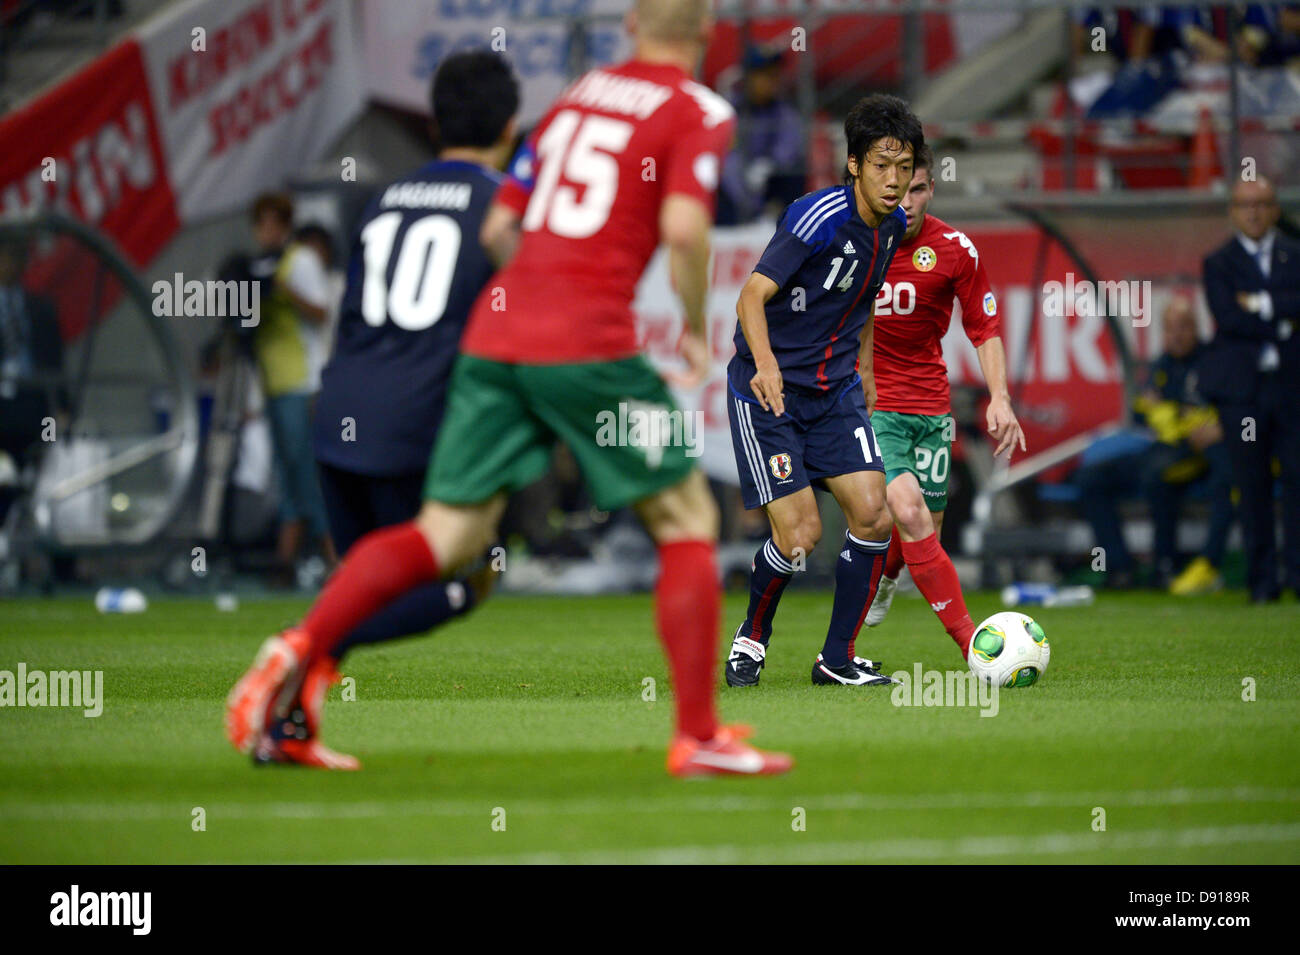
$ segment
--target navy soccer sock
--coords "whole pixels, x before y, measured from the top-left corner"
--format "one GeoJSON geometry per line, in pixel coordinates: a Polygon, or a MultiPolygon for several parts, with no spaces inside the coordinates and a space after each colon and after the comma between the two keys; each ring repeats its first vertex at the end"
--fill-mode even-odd
{"type": "Polygon", "coordinates": [[[402,637],[422,634],[472,609],[475,604],[472,590],[460,580],[432,582],[405,593],[368,618],[350,632],[336,645],[331,654],[338,661],[354,646],[384,642],[402,637]]]}
{"type": "Polygon", "coordinates": [[[740,630],[740,635],[767,645],[771,636],[773,619],[782,593],[792,576],[794,569],[790,561],[784,556],[770,537],[755,554],[751,576],[749,605],[746,619],[740,630]]]}
{"type": "Polygon", "coordinates": [[[858,539],[850,532],[846,532],[845,545],[837,561],[835,589],[830,623],[822,655],[827,666],[834,668],[845,666],[855,654],[855,641],[869,607],[874,598],[885,566],[890,540],[872,541],[858,539]]]}

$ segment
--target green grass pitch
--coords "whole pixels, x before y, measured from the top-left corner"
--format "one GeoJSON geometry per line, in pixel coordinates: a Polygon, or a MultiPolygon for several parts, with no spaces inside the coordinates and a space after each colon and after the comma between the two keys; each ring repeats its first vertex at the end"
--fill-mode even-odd
{"type": "MultiPolygon", "coordinates": [[[[888,691],[812,687],[807,676],[829,615],[830,594],[792,590],[781,605],[769,664],[759,689],[719,691],[725,719],[755,724],[758,744],[793,752],[798,765],[787,778],[677,781],[662,771],[672,705],[646,596],[577,599],[501,597],[434,636],[355,652],[344,669],[356,682],[354,702],[333,691],[326,713],[325,741],[364,760],[360,774],[255,767],[228,747],[221,732],[222,699],[265,636],[303,613],[303,600],[246,601],[237,613],[217,613],[210,601],[157,599],[141,616],[100,616],[86,597],[0,602],[0,670],[103,669],[105,710],[94,720],[66,708],[0,708],[0,863],[125,863],[425,861],[1300,863],[1300,612],[1293,601],[1253,609],[1237,594],[1178,601],[1154,596],[1104,596],[1094,607],[1036,610],[1054,648],[1050,670],[1037,687],[1003,692],[993,719],[974,708],[897,707],[888,691]],[[643,700],[645,677],[657,680],[657,701],[643,700]],[[1255,701],[1242,700],[1245,678],[1254,680],[1255,701]],[[203,809],[205,829],[194,830],[194,809],[203,809]]],[[[922,601],[900,597],[884,627],[865,632],[859,650],[896,669],[962,669],[956,650],[922,601]]],[[[974,594],[969,602],[977,620],[999,609],[994,594],[974,594]]],[[[726,631],[744,610],[739,594],[727,600],[726,631]]]]}

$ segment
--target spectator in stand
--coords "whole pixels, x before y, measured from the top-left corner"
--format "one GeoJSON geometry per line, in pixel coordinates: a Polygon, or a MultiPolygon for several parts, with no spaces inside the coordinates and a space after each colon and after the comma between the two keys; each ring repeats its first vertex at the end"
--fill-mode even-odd
{"type": "Polygon", "coordinates": [[[1172,298],[1161,316],[1165,351],[1147,368],[1145,385],[1133,405],[1139,427],[1104,440],[1090,448],[1075,476],[1081,509],[1093,528],[1097,544],[1104,549],[1108,587],[1129,588],[1137,583],[1135,563],[1124,539],[1117,503],[1124,498],[1140,494],[1148,503],[1154,527],[1152,584],[1184,596],[1221,587],[1219,572],[1232,517],[1230,468],[1216,414],[1196,390],[1205,347],[1199,342],[1192,303],[1186,296],[1172,298]],[[1182,501],[1192,483],[1203,476],[1208,479],[1211,510],[1205,550],[1170,584],[1177,565],[1177,530],[1182,501]]]}
{"type": "Polygon", "coordinates": [[[1179,296],[1171,301],[1163,315],[1164,355],[1152,366],[1149,387],[1134,403],[1163,442],[1158,454],[1167,460],[1157,482],[1147,489],[1154,526],[1157,576],[1164,576],[1176,560],[1178,515],[1187,492],[1196,481],[1204,477],[1210,510],[1203,553],[1195,557],[1168,586],[1175,596],[1189,596],[1222,588],[1221,568],[1233,517],[1231,464],[1218,415],[1198,391],[1200,366],[1206,360],[1207,346],[1200,341],[1191,299],[1179,296]]]}
{"type": "Polygon", "coordinates": [[[744,56],[741,87],[731,101],[737,113],[736,142],[724,164],[716,220],[722,226],[752,221],[762,215],[770,205],[779,211],[804,193],[807,174],[804,123],[798,110],[780,96],[782,80],[782,50],[775,47],[751,47],[744,56]]]}
{"type": "Polygon", "coordinates": [[[1076,46],[1082,51],[1088,45],[1091,32],[1098,27],[1105,29],[1107,42],[1122,62],[1113,82],[1087,109],[1088,118],[1143,115],[1181,85],[1185,69],[1192,60],[1207,59],[1217,61],[1226,58],[1226,46],[1215,38],[1213,22],[1208,10],[1186,5],[1162,5],[1129,11],[1090,10],[1076,17],[1074,29],[1076,46]]]}
{"type": "Polygon", "coordinates": [[[294,234],[294,241],[315,253],[325,273],[328,292],[325,321],[315,328],[309,328],[309,332],[314,332],[313,351],[318,358],[317,367],[323,369],[332,351],[333,341],[346,282],[337,262],[336,244],[332,233],[325,227],[317,223],[308,223],[299,227],[294,234]]]}
{"type": "Polygon", "coordinates": [[[1238,57],[1246,64],[1264,67],[1283,65],[1300,55],[1300,4],[1250,4],[1245,9],[1237,36],[1238,57]]]}
{"type": "Polygon", "coordinates": [[[1300,337],[1294,333],[1300,320],[1300,244],[1276,230],[1280,209],[1272,182],[1264,178],[1236,182],[1231,195],[1229,214],[1235,235],[1204,260],[1205,292],[1218,329],[1200,380],[1203,392],[1217,404],[1238,488],[1251,601],[1262,602],[1276,600],[1280,593],[1277,569],[1274,457],[1279,465],[1284,542],[1283,559],[1284,584],[1300,595],[1300,337]]]}
{"type": "Polygon", "coordinates": [[[334,560],[311,441],[311,411],[324,359],[319,336],[329,316],[329,280],[319,255],[306,244],[292,241],[293,205],[287,194],[269,193],[257,197],[251,212],[253,232],[260,254],[254,261],[255,276],[261,280],[261,319],[253,335],[253,353],[256,358],[275,450],[281,497],[281,522],[277,546],[275,584],[290,586],[306,533],[310,532],[328,561],[334,560]]]}

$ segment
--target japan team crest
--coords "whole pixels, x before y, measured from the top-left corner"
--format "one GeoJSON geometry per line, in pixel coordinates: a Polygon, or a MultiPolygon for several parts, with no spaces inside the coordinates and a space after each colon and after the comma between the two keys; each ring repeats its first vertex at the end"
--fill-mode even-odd
{"type": "Polygon", "coordinates": [[[779,453],[772,455],[769,459],[769,466],[772,473],[778,480],[784,480],[790,477],[792,473],[792,463],[791,456],[787,453],[779,453]]]}
{"type": "Polygon", "coordinates": [[[927,272],[933,269],[937,263],[937,258],[936,254],[932,248],[928,246],[922,246],[915,251],[912,257],[912,264],[918,271],[927,272]]]}

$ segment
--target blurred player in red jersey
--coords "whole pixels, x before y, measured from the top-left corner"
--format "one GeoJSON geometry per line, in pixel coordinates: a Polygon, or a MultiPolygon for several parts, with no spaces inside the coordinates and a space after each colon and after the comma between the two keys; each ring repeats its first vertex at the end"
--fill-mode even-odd
{"type": "Polygon", "coordinates": [[[951,463],[951,442],[956,433],[950,406],[948,375],[940,343],[951,322],[954,298],[961,303],[963,328],[976,351],[991,397],[986,416],[987,429],[997,443],[995,456],[1010,455],[1016,445],[1026,451],[1024,435],[1009,402],[1004,345],[1000,337],[997,305],[975,246],[965,234],[926,212],[934,193],[933,158],[927,147],[917,159],[913,178],[902,203],[909,225],[875,301],[874,378],[876,393],[867,395],[872,425],[885,463],[887,503],[899,532],[894,535],[879,589],[865,620],[869,627],[880,624],[888,612],[904,562],[915,583],[965,657],[974,629],[953,564],[939,543],[951,463]]]}
{"type": "Polygon", "coordinates": [[[638,350],[632,301],[636,284],[659,242],[667,246],[670,273],[687,318],[679,349],[687,367],[679,383],[697,386],[709,372],[706,314],[710,225],[721,164],[734,130],[731,105],[691,79],[713,28],[707,0],[637,0],[625,23],[637,46],[633,60],[584,74],[560,96],[521,150],[484,221],[481,242],[506,267],[485,286],[469,319],[449,391],[446,414],[430,462],[423,509],[415,521],[371,533],[355,545],[301,625],[270,639],[227,700],[227,736],[241,751],[255,750],[273,702],[314,671],[352,628],[406,591],[448,574],[482,554],[492,541],[508,495],[544,474],[555,442],[565,442],[578,461],[598,506],[607,511],[632,505],[658,546],[661,571],[655,594],[657,628],[667,656],[675,694],[677,731],[667,758],[673,775],[770,774],[789,770],[791,758],[758,750],[741,741],[748,729],[717,724],[714,679],[721,603],[714,551],[719,517],[705,481],[683,446],[611,446],[597,437],[599,417],[625,404],[667,415],[676,412],[668,389],[638,350]]]}

